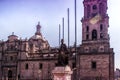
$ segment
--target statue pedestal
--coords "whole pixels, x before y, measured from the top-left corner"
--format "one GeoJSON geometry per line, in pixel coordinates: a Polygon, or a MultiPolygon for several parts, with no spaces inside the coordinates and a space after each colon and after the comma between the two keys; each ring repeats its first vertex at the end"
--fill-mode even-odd
{"type": "Polygon", "coordinates": [[[55,68],[52,72],[54,77],[54,79],[52,80],[71,80],[71,76],[72,72],[71,68],[69,66],[61,67],[63,66],[59,67],[60,66],[56,67],[55,68]]]}

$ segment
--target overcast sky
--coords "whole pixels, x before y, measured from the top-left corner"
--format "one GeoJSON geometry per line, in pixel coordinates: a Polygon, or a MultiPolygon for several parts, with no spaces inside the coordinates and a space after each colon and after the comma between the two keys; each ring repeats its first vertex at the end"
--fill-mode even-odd
{"type": "MultiPolygon", "coordinates": [[[[0,0],[0,40],[5,39],[3,40],[7,40],[7,37],[12,34],[13,31],[19,38],[22,37],[22,39],[28,38],[28,39],[32,36],[33,36],[36,30],[36,26],[40,20],[41,27],[42,26],[41,30],[43,35],[48,41],[52,47],[58,46],[58,34],[59,24],[63,25],[62,24],[62,19],[64,16],[65,20],[65,41],[67,44],[67,8],[70,8],[70,44],[73,45],[74,43],[74,21],[74,0],[0,0]]],[[[120,0],[108,0],[108,14],[110,18],[109,22],[110,24],[109,30],[111,47],[114,48],[115,56],[115,66],[116,68],[120,68],[120,60],[119,62],[120,54],[120,14],[120,9],[119,11],[120,5],[120,0]]],[[[83,3],[82,5],[83,0],[77,0],[77,44],[80,45],[81,43],[81,33],[82,35],[81,26],[81,21],[80,21],[83,16],[83,3]]]]}

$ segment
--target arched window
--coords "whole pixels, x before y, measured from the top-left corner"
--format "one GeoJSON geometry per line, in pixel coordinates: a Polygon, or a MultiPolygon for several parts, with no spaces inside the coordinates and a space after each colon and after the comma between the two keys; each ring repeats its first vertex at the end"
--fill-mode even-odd
{"type": "Polygon", "coordinates": [[[87,18],[91,17],[90,16],[90,5],[87,5],[87,18]]]}
{"type": "Polygon", "coordinates": [[[12,78],[12,71],[10,69],[8,72],[8,79],[11,78],[12,78]]]}
{"type": "Polygon", "coordinates": [[[89,32],[89,26],[86,26],[86,32],[89,32]]]}
{"type": "Polygon", "coordinates": [[[92,40],[97,40],[97,30],[93,30],[92,33],[92,40]]]}
{"type": "Polygon", "coordinates": [[[103,29],[103,24],[100,24],[100,31],[104,30],[103,29]]]}

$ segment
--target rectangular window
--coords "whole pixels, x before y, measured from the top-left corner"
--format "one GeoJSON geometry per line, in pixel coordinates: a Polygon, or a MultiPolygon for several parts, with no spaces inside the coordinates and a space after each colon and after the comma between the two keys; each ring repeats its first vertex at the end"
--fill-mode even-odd
{"type": "Polygon", "coordinates": [[[89,39],[89,35],[87,34],[86,36],[86,40],[88,40],[89,39]]]}
{"type": "Polygon", "coordinates": [[[95,80],[101,80],[101,78],[99,77],[95,77],[95,80]]]}
{"type": "Polygon", "coordinates": [[[103,29],[103,24],[100,24],[100,31],[104,30],[103,29]]]}
{"type": "Polygon", "coordinates": [[[55,63],[55,67],[56,66],[59,64],[55,63]]]}
{"type": "Polygon", "coordinates": [[[92,69],[96,69],[97,66],[95,61],[92,61],[91,63],[91,67],[92,69]]]}
{"type": "Polygon", "coordinates": [[[89,32],[89,26],[86,26],[86,32],[89,32]]]}
{"type": "Polygon", "coordinates": [[[76,66],[75,62],[72,63],[72,68],[75,68],[76,66]]]}
{"type": "Polygon", "coordinates": [[[42,69],[43,68],[43,64],[41,63],[39,63],[39,69],[42,69]]]}
{"type": "Polygon", "coordinates": [[[28,67],[28,63],[25,64],[25,68],[26,70],[30,67],[28,67]]]}
{"type": "Polygon", "coordinates": [[[10,60],[12,61],[13,60],[13,56],[10,56],[10,60]]]}

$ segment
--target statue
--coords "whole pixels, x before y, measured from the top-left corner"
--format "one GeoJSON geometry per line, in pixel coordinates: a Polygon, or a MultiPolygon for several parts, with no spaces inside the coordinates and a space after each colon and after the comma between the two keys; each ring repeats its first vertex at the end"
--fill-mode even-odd
{"type": "Polygon", "coordinates": [[[58,61],[57,66],[64,66],[68,65],[68,52],[66,44],[64,44],[64,40],[62,38],[61,43],[61,45],[59,50],[58,61]]]}

